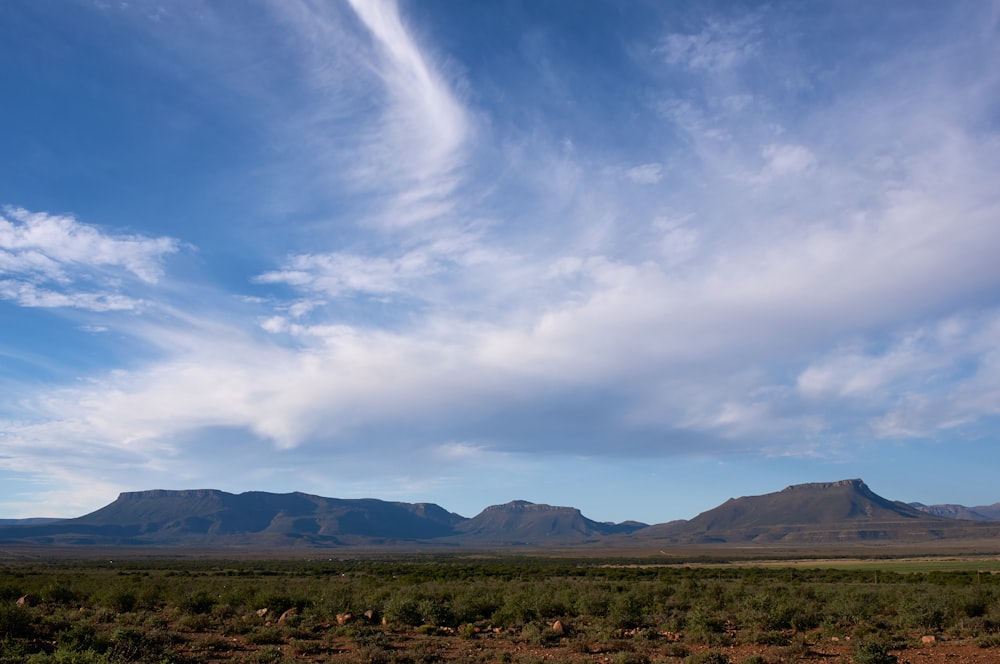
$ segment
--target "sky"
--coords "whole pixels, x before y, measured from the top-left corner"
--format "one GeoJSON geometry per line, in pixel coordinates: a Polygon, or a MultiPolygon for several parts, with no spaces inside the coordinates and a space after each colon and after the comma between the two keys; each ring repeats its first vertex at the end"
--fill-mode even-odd
{"type": "Polygon", "coordinates": [[[0,15],[0,517],[78,516],[133,490],[207,488],[437,503],[466,517],[513,499],[577,507],[593,520],[661,522],[694,516],[732,497],[774,492],[794,483],[859,478],[891,500],[984,505],[1000,500],[1000,3],[985,0],[806,3],[561,0],[246,0],[5,0],[0,15]]]}

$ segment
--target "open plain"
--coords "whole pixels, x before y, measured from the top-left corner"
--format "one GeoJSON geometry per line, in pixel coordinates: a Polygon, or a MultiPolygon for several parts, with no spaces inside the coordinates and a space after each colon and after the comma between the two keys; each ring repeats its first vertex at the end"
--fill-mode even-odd
{"type": "Polygon", "coordinates": [[[109,662],[247,663],[314,662],[575,662],[637,664],[649,662],[759,664],[800,661],[887,664],[894,661],[926,664],[1000,661],[1000,556],[992,554],[925,554],[918,557],[826,554],[805,550],[739,552],[705,547],[654,555],[589,553],[585,558],[565,551],[430,553],[298,551],[293,552],[120,550],[47,550],[7,548],[0,559],[0,654],[3,662],[109,662]]]}

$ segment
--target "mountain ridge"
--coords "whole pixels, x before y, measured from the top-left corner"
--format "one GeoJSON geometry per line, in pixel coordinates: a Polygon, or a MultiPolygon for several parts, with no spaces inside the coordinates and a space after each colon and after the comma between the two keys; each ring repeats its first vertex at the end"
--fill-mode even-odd
{"type": "Polygon", "coordinates": [[[889,500],[873,492],[861,479],[794,484],[773,493],[731,499],[690,519],[651,525],[638,522],[607,523],[589,519],[577,508],[516,500],[486,507],[471,519],[432,503],[391,502],[372,498],[352,499],[330,498],[299,492],[281,494],[257,491],[235,494],[215,489],[156,489],[122,492],[114,502],[83,516],[58,520],[18,520],[0,524],[0,542],[58,546],[63,545],[233,547],[254,548],[384,546],[467,548],[503,546],[660,546],[721,543],[754,544],[895,541],[927,541],[957,537],[1000,537],[1000,525],[983,520],[963,520],[931,513],[929,507],[889,500]]]}

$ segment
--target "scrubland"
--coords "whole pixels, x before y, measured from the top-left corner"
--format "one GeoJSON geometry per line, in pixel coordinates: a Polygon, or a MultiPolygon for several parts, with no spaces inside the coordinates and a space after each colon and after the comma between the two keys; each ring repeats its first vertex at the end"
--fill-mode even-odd
{"type": "Polygon", "coordinates": [[[809,566],[799,563],[660,564],[658,560],[582,559],[492,556],[426,556],[386,558],[293,560],[156,560],[0,562],[0,662],[62,663],[357,662],[383,663],[464,662],[581,662],[635,664],[648,662],[760,664],[809,660],[865,664],[1000,661],[1000,579],[995,562],[916,563],[894,560],[809,566]]]}

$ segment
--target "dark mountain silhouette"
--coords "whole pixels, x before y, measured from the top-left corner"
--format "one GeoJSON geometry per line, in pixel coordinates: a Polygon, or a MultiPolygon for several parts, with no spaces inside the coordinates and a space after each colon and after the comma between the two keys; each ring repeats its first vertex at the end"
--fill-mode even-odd
{"type": "Polygon", "coordinates": [[[1000,503],[984,506],[968,507],[956,504],[943,504],[927,505],[917,502],[913,502],[908,504],[921,511],[932,515],[956,519],[978,521],[1000,521],[1000,503]]]}
{"type": "Polygon", "coordinates": [[[252,549],[295,547],[400,546],[418,547],[573,546],[647,547],[692,544],[816,544],[870,542],[924,542],[942,539],[1000,538],[1000,524],[945,517],[876,495],[859,479],[796,485],[775,493],[733,499],[690,519],[649,526],[638,522],[602,523],[586,518],[578,509],[517,501],[489,507],[470,519],[429,503],[390,502],[374,499],[334,499],[301,493],[279,494],[256,492],[233,494],[215,490],[157,490],[122,493],[114,502],[92,513],[73,519],[14,520],[0,524],[0,543],[40,545],[151,546],[206,548],[242,547],[252,549]]]}
{"type": "Polygon", "coordinates": [[[907,504],[886,499],[876,494],[859,478],[835,482],[792,485],[781,491],[758,496],[735,498],[688,521],[671,522],[643,530],[638,535],[671,543],[696,543],[781,542],[798,543],[821,542],[854,542],[878,540],[912,541],[938,539],[986,532],[961,528],[961,522],[923,512],[907,504]]]}
{"type": "Polygon", "coordinates": [[[458,529],[463,535],[460,540],[488,543],[536,544],[592,540],[609,535],[632,532],[647,526],[637,522],[626,522],[622,524],[600,523],[587,518],[576,508],[554,506],[523,501],[513,501],[505,504],[488,507],[477,516],[458,525],[458,529]]]}
{"type": "Polygon", "coordinates": [[[389,502],[372,499],[333,499],[300,493],[280,494],[249,492],[237,495],[215,490],[151,491],[122,493],[116,501],[88,515],[36,526],[25,525],[0,528],[0,540],[23,539],[40,543],[128,545],[264,546],[384,544],[402,540],[431,539],[455,534],[454,526],[466,519],[436,505],[389,502]]]}
{"type": "Polygon", "coordinates": [[[79,544],[226,547],[346,546],[353,545],[377,546],[407,543],[435,543],[445,546],[472,545],[572,543],[620,532],[630,532],[646,525],[633,522],[619,525],[591,521],[574,508],[539,505],[523,501],[488,508],[471,520],[432,504],[389,502],[373,499],[334,499],[300,493],[282,494],[259,492],[232,494],[216,490],[153,490],[122,493],[113,503],[82,517],[36,524],[20,523],[0,528],[0,541],[19,541],[40,544],[79,544]]]}

